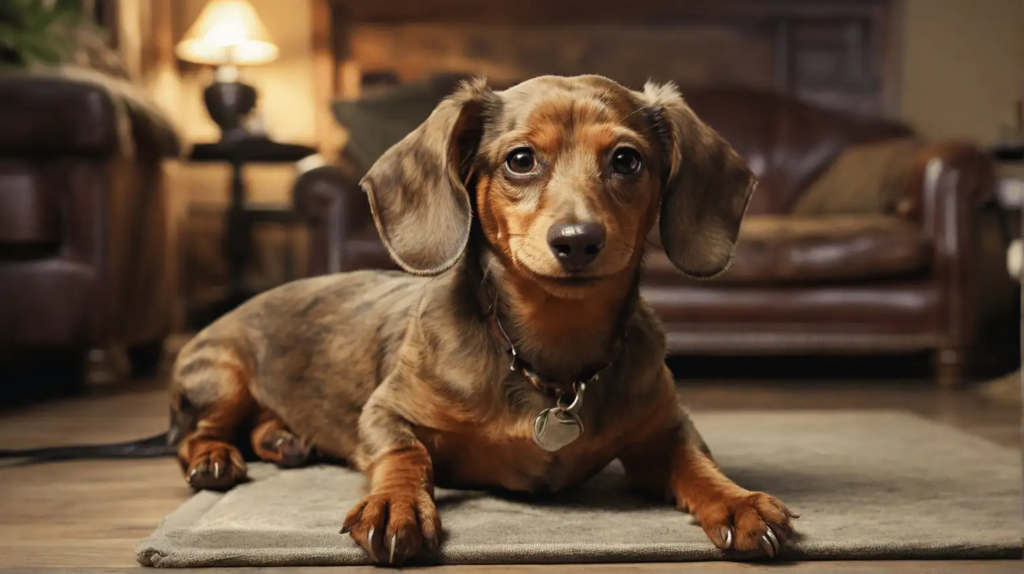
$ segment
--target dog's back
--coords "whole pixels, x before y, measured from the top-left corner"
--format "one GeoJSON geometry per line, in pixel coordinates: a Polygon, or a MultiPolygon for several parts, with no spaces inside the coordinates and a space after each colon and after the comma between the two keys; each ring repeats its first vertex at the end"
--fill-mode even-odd
{"type": "MultiPolygon", "coordinates": [[[[174,365],[171,386],[171,443],[185,448],[188,436],[205,435],[222,440],[227,430],[247,430],[258,424],[264,411],[271,411],[291,425],[312,429],[350,426],[354,430],[361,407],[391,369],[409,319],[418,304],[425,279],[398,272],[361,271],[294,281],[259,295],[207,327],[183,347],[174,365]],[[332,406],[294,413],[295,405],[326,405],[332,406]],[[331,421],[317,420],[331,414],[331,421]]],[[[330,445],[332,453],[341,456],[355,448],[354,433],[352,444],[330,445]]],[[[178,450],[183,466],[192,455],[178,450]]],[[[315,444],[322,444],[316,434],[305,438],[315,444]]]]}

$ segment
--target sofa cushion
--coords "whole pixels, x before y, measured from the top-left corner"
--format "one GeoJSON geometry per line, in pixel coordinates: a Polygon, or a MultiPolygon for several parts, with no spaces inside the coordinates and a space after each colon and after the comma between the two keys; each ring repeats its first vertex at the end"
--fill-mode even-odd
{"type": "Polygon", "coordinates": [[[914,138],[898,138],[884,141],[848,147],[804,192],[793,208],[792,214],[802,216],[817,216],[831,214],[867,214],[896,213],[898,203],[903,199],[915,164],[914,159],[922,144],[914,138]]]}
{"type": "Polygon", "coordinates": [[[34,169],[26,162],[0,160],[0,245],[4,245],[6,253],[13,246],[37,246],[56,245],[60,240],[58,211],[54,195],[38,169],[34,169]]]}
{"type": "Polygon", "coordinates": [[[97,324],[93,319],[95,303],[94,299],[97,270],[85,263],[59,257],[27,261],[9,261],[0,266],[0,348],[25,348],[37,346],[74,348],[84,348],[91,343],[95,343],[97,324]]]}
{"type": "MultiPolygon", "coordinates": [[[[783,216],[749,216],[743,225],[734,261],[727,271],[715,279],[715,283],[766,284],[828,282],[883,279],[918,275],[927,269],[932,255],[932,247],[919,226],[895,217],[879,215],[836,215],[815,217],[783,216]]],[[[650,249],[646,264],[645,279],[654,282],[679,282],[685,279],[671,264],[661,248],[650,249]]]]}

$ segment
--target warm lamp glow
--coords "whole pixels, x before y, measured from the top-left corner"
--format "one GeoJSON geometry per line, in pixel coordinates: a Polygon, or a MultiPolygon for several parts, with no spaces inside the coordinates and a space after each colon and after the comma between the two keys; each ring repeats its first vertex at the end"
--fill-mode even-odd
{"type": "Polygon", "coordinates": [[[272,61],[278,57],[278,48],[270,40],[268,33],[249,2],[242,0],[211,0],[204,8],[181,42],[176,46],[176,54],[183,60],[204,64],[223,66],[260,64],[272,61]]]}

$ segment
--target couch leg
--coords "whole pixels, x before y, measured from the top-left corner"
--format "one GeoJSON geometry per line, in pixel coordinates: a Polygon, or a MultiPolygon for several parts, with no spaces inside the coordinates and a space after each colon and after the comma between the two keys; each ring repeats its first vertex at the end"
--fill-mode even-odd
{"type": "Polygon", "coordinates": [[[161,339],[156,341],[128,348],[127,352],[131,365],[131,375],[135,377],[144,377],[152,375],[157,372],[163,357],[163,347],[164,341],[161,339]]]}
{"type": "Polygon", "coordinates": [[[949,388],[958,386],[962,384],[964,380],[964,354],[962,349],[949,347],[941,347],[935,350],[933,359],[934,373],[939,386],[949,388]]]}
{"type": "Polygon", "coordinates": [[[26,357],[14,359],[9,363],[0,364],[0,402],[7,404],[19,404],[25,401],[35,401],[39,399],[78,395],[86,387],[86,351],[74,349],[46,349],[26,357]]]}

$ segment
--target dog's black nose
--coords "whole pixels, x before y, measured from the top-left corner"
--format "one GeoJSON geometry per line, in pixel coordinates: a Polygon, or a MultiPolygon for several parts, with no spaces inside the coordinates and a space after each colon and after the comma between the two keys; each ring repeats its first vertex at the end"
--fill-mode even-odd
{"type": "Polygon", "coordinates": [[[576,223],[554,224],[548,231],[547,238],[550,248],[557,259],[567,271],[579,271],[595,260],[605,243],[606,235],[605,228],[598,223],[590,221],[576,223]]]}

